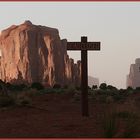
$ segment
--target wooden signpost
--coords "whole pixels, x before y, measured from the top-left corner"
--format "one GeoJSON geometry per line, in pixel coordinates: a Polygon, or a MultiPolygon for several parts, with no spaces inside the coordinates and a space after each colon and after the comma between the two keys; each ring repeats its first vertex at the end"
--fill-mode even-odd
{"type": "Polygon", "coordinates": [[[67,42],[67,50],[81,50],[81,87],[82,93],[81,97],[82,105],[82,116],[89,116],[88,103],[88,69],[87,60],[88,62],[87,57],[87,52],[88,50],[92,50],[96,51],[100,50],[100,42],[87,42],[87,37],[83,36],[82,38],[81,36],[81,42],[67,42]]]}

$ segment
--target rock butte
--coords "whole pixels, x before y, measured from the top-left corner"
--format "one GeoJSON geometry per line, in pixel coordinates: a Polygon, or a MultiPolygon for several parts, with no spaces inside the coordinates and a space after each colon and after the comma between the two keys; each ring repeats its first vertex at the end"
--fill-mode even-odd
{"type": "Polygon", "coordinates": [[[30,21],[26,21],[20,25],[14,25],[2,31],[0,37],[0,48],[1,52],[0,61],[0,77],[3,81],[12,83],[16,84],[27,83],[39,82],[47,86],[52,86],[55,84],[67,85],[71,84],[80,85],[81,65],[81,61],[77,61],[77,64],[75,64],[73,59],[69,58],[66,47],[67,40],[65,39],[61,40],[59,35],[59,31],[57,29],[39,25],[33,25],[30,21]]]}

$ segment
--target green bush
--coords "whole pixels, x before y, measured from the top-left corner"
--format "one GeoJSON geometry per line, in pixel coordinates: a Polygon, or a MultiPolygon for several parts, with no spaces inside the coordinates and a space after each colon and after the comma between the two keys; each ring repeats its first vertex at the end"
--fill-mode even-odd
{"type": "Polygon", "coordinates": [[[134,93],[140,93],[140,87],[136,87],[136,90],[135,88],[134,93]]]}
{"type": "Polygon", "coordinates": [[[6,85],[7,89],[15,91],[21,91],[28,88],[28,86],[24,84],[15,84],[17,85],[13,84],[15,85],[8,83],[6,85]]]}
{"type": "Polygon", "coordinates": [[[101,83],[99,87],[100,89],[105,90],[107,89],[107,84],[105,83],[101,83]]]}
{"type": "Polygon", "coordinates": [[[81,87],[77,86],[74,88],[77,90],[81,90],[81,87]]]}
{"type": "Polygon", "coordinates": [[[111,85],[109,85],[108,84],[107,89],[112,90],[117,90],[117,88],[111,85]]]}
{"type": "Polygon", "coordinates": [[[115,101],[119,101],[124,99],[124,95],[122,94],[114,94],[113,97],[115,101]]]}
{"type": "Polygon", "coordinates": [[[97,85],[93,85],[92,88],[93,90],[98,88],[97,85]]]}
{"type": "Polygon", "coordinates": [[[118,112],[116,115],[121,118],[128,118],[128,117],[130,113],[127,111],[121,111],[123,112],[118,112]]]}
{"type": "Polygon", "coordinates": [[[114,98],[111,96],[107,96],[106,99],[106,103],[108,103],[109,104],[114,102],[114,98]]]}
{"type": "Polygon", "coordinates": [[[74,95],[76,90],[75,87],[71,86],[70,85],[66,91],[66,93],[74,95]]]}
{"type": "Polygon", "coordinates": [[[29,97],[25,96],[25,97],[18,98],[16,102],[16,103],[18,106],[22,106],[29,105],[31,103],[31,99],[29,97]]]}
{"type": "Polygon", "coordinates": [[[104,137],[109,138],[113,138],[116,134],[118,130],[117,121],[116,115],[113,113],[109,113],[107,114],[106,112],[104,115],[103,113],[103,118],[102,122],[103,128],[104,132],[103,130],[104,134],[104,137]]]}
{"type": "Polygon", "coordinates": [[[0,107],[5,107],[14,105],[15,103],[14,99],[9,96],[0,96],[0,107]]]}
{"type": "Polygon", "coordinates": [[[139,133],[140,129],[140,124],[139,117],[136,113],[132,112],[130,112],[127,117],[126,121],[125,130],[122,137],[127,138],[136,138],[139,133]]]}
{"type": "Polygon", "coordinates": [[[127,93],[126,89],[120,89],[119,92],[121,94],[123,94],[127,93]]]}
{"type": "Polygon", "coordinates": [[[31,88],[35,89],[40,90],[44,89],[44,87],[41,83],[37,82],[33,82],[35,83],[32,83],[31,88]]]}
{"type": "Polygon", "coordinates": [[[60,89],[61,87],[61,85],[59,84],[54,84],[53,88],[56,89],[60,89]]]}
{"type": "Polygon", "coordinates": [[[68,85],[64,85],[63,88],[66,89],[68,88],[68,85]]]}

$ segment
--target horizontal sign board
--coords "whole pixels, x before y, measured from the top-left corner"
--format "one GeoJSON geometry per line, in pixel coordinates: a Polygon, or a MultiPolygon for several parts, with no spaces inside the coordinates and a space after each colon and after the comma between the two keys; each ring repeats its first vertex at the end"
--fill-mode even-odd
{"type": "Polygon", "coordinates": [[[67,42],[67,50],[100,50],[100,42],[89,42],[85,43],[79,42],[67,42]]]}

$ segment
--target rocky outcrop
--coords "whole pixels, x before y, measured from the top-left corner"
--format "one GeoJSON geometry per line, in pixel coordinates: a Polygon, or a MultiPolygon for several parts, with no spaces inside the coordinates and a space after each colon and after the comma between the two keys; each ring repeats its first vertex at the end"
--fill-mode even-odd
{"type": "Polygon", "coordinates": [[[126,84],[126,88],[131,87],[135,89],[135,88],[140,87],[140,58],[138,58],[135,60],[135,64],[131,64],[130,67],[130,71],[128,75],[127,74],[126,84]]]}
{"type": "Polygon", "coordinates": [[[81,61],[77,61],[77,64],[74,64],[74,60],[70,58],[69,57],[67,54],[64,60],[65,60],[65,77],[66,79],[65,80],[67,85],[72,83],[74,85],[79,86],[80,85],[81,77],[81,61]]]}
{"type": "Polygon", "coordinates": [[[80,84],[80,65],[81,65],[80,61],[76,64],[74,64],[74,61],[67,56],[67,51],[66,46],[67,42],[65,39],[61,40],[59,36],[59,33],[57,29],[43,26],[39,25],[34,25],[29,21],[25,21],[24,23],[18,26],[17,25],[13,25],[7,29],[2,31],[0,37],[0,49],[1,53],[0,62],[0,79],[7,82],[16,83],[27,83],[40,82],[44,84],[52,86],[56,83],[58,83],[62,85],[76,83],[76,84],[80,84]]]}

